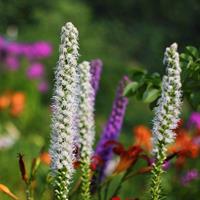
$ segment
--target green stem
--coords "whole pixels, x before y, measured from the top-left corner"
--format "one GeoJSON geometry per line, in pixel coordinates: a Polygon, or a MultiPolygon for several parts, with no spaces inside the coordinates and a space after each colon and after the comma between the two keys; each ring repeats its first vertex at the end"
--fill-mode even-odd
{"type": "Polygon", "coordinates": [[[73,194],[77,194],[76,193],[79,189],[81,184],[81,180],[79,179],[69,194],[69,199],[73,198],[71,197],[75,195],[73,194]]]}
{"type": "Polygon", "coordinates": [[[54,195],[55,195],[54,199],[57,200],[68,200],[69,192],[69,179],[67,179],[67,171],[64,167],[63,169],[59,169],[57,172],[54,182],[54,195]]]}
{"type": "Polygon", "coordinates": [[[102,199],[101,194],[101,186],[98,190],[98,200],[101,200],[102,199]]]}
{"type": "Polygon", "coordinates": [[[80,166],[81,168],[81,195],[83,200],[91,200],[90,187],[91,172],[89,164],[89,160],[88,162],[83,161],[85,162],[82,162],[80,166]]]}
{"type": "Polygon", "coordinates": [[[129,173],[129,170],[127,170],[122,177],[119,183],[112,196],[113,197],[117,196],[117,195],[121,188],[123,183],[126,178],[126,177],[129,173]]]}
{"type": "Polygon", "coordinates": [[[165,155],[165,151],[163,149],[164,144],[160,144],[160,150],[157,155],[160,155],[156,157],[160,158],[158,159],[157,159],[155,163],[154,162],[152,172],[151,187],[150,191],[151,195],[151,199],[154,200],[161,200],[162,198],[162,194],[161,196],[162,190],[162,174],[164,173],[163,166],[164,161],[166,157],[165,155]]]}
{"type": "Polygon", "coordinates": [[[27,183],[26,186],[26,200],[33,200],[33,198],[31,190],[31,183],[27,183]]]}
{"type": "Polygon", "coordinates": [[[107,199],[109,188],[111,181],[112,180],[108,181],[108,182],[105,189],[104,200],[108,200],[107,199]]]}

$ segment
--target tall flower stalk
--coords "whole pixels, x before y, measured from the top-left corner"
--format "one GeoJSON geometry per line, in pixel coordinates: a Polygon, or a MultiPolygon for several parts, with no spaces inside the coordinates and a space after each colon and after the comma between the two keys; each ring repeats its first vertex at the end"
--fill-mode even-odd
{"type": "Polygon", "coordinates": [[[92,147],[94,139],[95,132],[94,125],[94,99],[95,97],[94,90],[92,87],[91,82],[90,63],[85,61],[83,63],[79,64],[80,76],[80,98],[79,119],[80,143],[81,148],[80,157],[81,180],[81,193],[82,199],[86,200],[90,200],[91,198],[90,191],[91,171],[90,166],[92,154],[92,147]]]}
{"type": "Polygon", "coordinates": [[[158,101],[158,105],[155,109],[155,116],[153,122],[153,152],[156,158],[154,165],[153,163],[151,186],[151,200],[158,200],[162,199],[161,178],[163,172],[163,164],[166,157],[167,145],[172,143],[175,138],[175,134],[173,130],[177,127],[177,122],[178,124],[179,119],[181,104],[181,80],[180,76],[181,70],[179,62],[179,55],[177,51],[177,44],[175,43],[166,49],[164,56],[164,61],[163,61],[166,66],[166,74],[163,78],[162,85],[162,93],[160,98],[158,101]]]}
{"type": "Polygon", "coordinates": [[[104,178],[105,174],[104,174],[107,163],[111,158],[112,156],[112,147],[105,147],[106,142],[110,140],[116,140],[118,137],[120,133],[123,122],[124,117],[128,101],[127,97],[123,97],[123,91],[126,85],[129,80],[127,76],[124,76],[122,80],[120,81],[116,94],[115,100],[113,104],[112,111],[105,127],[101,135],[101,137],[95,151],[95,154],[99,156],[103,161],[103,165],[101,166],[99,180],[100,181],[104,178]]]}
{"type": "Polygon", "coordinates": [[[53,109],[52,124],[52,132],[51,137],[50,152],[52,160],[51,168],[54,179],[54,191],[56,200],[68,200],[69,189],[72,177],[74,171],[73,164],[75,157],[73,153],[74,146],[72,141],[77,137],[78,125],[74,124],[77,122],[76,117],[76,113],[78,109],[79,103],[77,96],[78,75],[77,74],[77,60],[79,55],[78,52],[78,32],[72,23],[67,23],[62,27],[61,36],[61,43],[59,51],[59,59],[56,70],[55,75],[55,81],[53,102],[52,111],[53,109]]]}

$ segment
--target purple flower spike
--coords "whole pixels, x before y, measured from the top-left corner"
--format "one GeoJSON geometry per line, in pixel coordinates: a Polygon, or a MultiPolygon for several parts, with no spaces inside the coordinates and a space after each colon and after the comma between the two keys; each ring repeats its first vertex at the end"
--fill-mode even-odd
{"type": "Polygon", "coordinates": [[[44,75],[44,66],[40,63],[34,63],[28,68],[27,72],[27,76],[31,79],[35,79],[40,78],[44,75]]]}
{"type": "Polygon", "coordinates": [[[96,95],[96,94],[99,88],[99,83],[102,70],[102,65],[103,65],[101,60],[99,59],[95,59],[97,60],[92,60],[90,63],[91,66],[90,71],[92,75],[92,78],[91,83],[93,88],[95,92],[95,97],[96,95]]]}
{"type": "Polygon", "coordinates": [[[198,112],[193,112],[190,116],[188,121],[188,125],[189,127],[193,125],[197,128],[200,129],[200,113],[198,112]]]}
{"type": "Polygon", "coordinates": [[[107,163],[111,158],[113,153],[112,152],[112,148],[107,147],[106,149],[105,146],[105,145],[107,141],[112,140],[117,140],[118,137],[120,133],[124,117],[128,101],[128,99],[127,98],[123,96],[123,92],[124,88],[129,80],[127,76],[125,76],[121,81],[118,88],[112,110],[111,114],[107,123],[104,129],[99,142],[97,145],[95,153],[96,155],[100,156],[104,163],[100,170],[100,182],[104,177],[104,171],[107,165],[107,163]]]}
{"type": "Polygon", "coordinates": [[[192,170],[187,171],[185,175],[184,174],[181,179],[181,183],[184,187],[185,186],[190,183],[190,182],[199,178],[199,173],[196,169],[192,169],[192,170]]]}

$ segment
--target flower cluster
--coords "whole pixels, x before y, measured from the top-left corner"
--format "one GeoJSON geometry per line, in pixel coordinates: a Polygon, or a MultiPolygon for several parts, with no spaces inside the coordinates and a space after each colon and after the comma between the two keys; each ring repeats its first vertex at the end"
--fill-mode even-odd
{"type": "Polygon", "coordinates": [[[73,153],[72,142],[77,134],[77,130],[74,126],[75,118],[79,103],[74,97],[77,95],[77,91],[76,87],[78,83],[77,68],[78,50],[78,32],[72,23],[66,23],[66,25],[62,27],[61,36],[61,40],[59,60],[57,66],[55,74],[55,95],[54,93],[52,128],[51,142],[50,153],[52,158],[52,162],[51,167],[54,174],[56,178],[55,185],[55,194],[57,199],[68,199],[69,187],[74,169],[73,167],[74,157],[73,153]]]}
{"type": "Polygon", "coordinates": [[[177,52],[177,44],[175,43],[170,46],[170,47],[166,49],[164,60],[164,64],[166,64],[167,68],[167,75],[163,77],[162,88],[162,92],[161,97],[158,102],[158,106],[155,109],[155,117],[153,121],[153,151],[156,155],[159,160],[160,156],[166,152],[166,144],[170,144],[174,141],[175,135],[174,130],[177,126],[179,120],[181,101],[181,83],[180,76],[181,70],[179,62],[179,55],[177,52]]]}
{"type": "Polygon", "coordinates": [[[15,117],[18,117],[23,113],[25,105],[26,100],[26,96],[23,92],[17,91],[19,92],[9,91],[5,91],[0,97],[0,111],[3,110],[10,108],[9,109],[10,114],[15,117]]]}
{"type": "Polygon", "coordinates": [[[184,186],[188,185],[191,181],[198,179],[200,177],[199,174],[198,170],[194,169],[187,171],[187,173],[182,176],[181,179],[181,184],[184,186]]]}
{"type": "Polygon", "coordinates": [[[179,121],[180,108],[181,104],[181,83],[180,76],[181,70],[179,62],[179,55],[177,52],[177,44],[175,43],[168,48],[166,48],[164,59],[164,63],[167,67],[166,72],[168,74],[163,77],[162,86],[162,91],[160,99],[158,101],[158,105],[155,109],[155,117],[153,121],[153,152],[157,160],[153,165],[152,176],[151,194],[151,198],[154,200],[160,199],[161,189],[161,176],[163,172],[163,164],[166,158],[167,145],[172,143],[175,138],[175,133],[173,130],[176,128],[179,121]]]}
{"type": "Polygon", "coordinates": [[[20,43],[9,41],[0,36],[0,55],[1,55],[0,59],[2,59],[4,60],[6,64],[12,64],[7,66],[11,68],[12,70],[16,69],[19,67],[19,63],[20,57],[24,56],[25,57],[29,60],[32,61],[32,60],[36,60],[48,57],[52,54],[52,48],[50,44],[42,41],[37,42],[33,43],[20,43]]]}
{"type": "Polygon", "coordinates": [[[0,36],[0,60],[3,65],[8,69],[12,71],[16,71],[20,68],[20,64],[21,58],[26,58],[28,61],[29,65],[26,71],[26,74],[28,78],[32,80],[33,79],[39,80],[38,86],[38,90],[42,92],[46,92],[48,88],[48,85],[45,76],[45,69],[43,64],[41,64],[40,60],[44,58],[49,57],[52,53],[52,48],[50,44],[42,41],[33,43],[19,43],[11,41],[9,41],[0,36]],[[44,88],[44,84],[45,82],[45,86],[44,88]]]}

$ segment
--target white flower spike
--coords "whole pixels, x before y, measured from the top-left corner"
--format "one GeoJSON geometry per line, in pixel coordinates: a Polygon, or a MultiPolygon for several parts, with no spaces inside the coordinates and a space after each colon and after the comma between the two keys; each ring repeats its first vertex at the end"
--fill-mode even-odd
{"type": "Polygon", "coordinates": [[[79,104],[79,101],[77,97],[79,91],[77,91],[79,81],[77,65],[77,60],[79,56],[78,51],[79,48],[78,43],[78,31],[71,22],[65,24],[62,28],[61,35],[61,39],[59,59],[56,70],[55,75],[55,82],[53,102],[52,111],[53,109],[52,124],[52,129],[50,149],[50,153],[52,160],[51,166],[53,174],[55,177],[54,188],[55,186],[55,198],[61,200],[67,200],[68,198],[69,188],[72,176],[74,171],[73,164],[75,157],[73,153],[74,146],[73,145],[73,140],[77,137],[78,131],[77,116],[77,112],[79,104]]]}
{"type": "Polygon", "coordinates": [[[153,152],[155,156],[156,160],[153,166],[152,172],[151,193],[151,200],[158,200],[162,199],[161,192],[162,194],[161,185],[161,176],[163,172],[163,164],[166,158],[167,145],[173,143],[176,136],[174,130],[177,126],[181,109],[181,99],[182,95],[181,88],[181,70],[179,62],[179,55],[177,51],[177,44],[175,43],[170,46],[171,47],[166,48],[163,61],[166,66],[166,74],[163,78],[162,85],[162,93],[160,98],[158,101],[158,105],[155,109],[155,117],[153,121],[153,152]]]}
{"type": "Polygon", "coordinates": [[[80,123],[79,121],[80,135],[81,155],[80,162],[81,172],[82,188],[81,196],[82,194],[82,199],[86,200],[90,200],[91,199],[90,192],[90,179],[91,173],[90,168],[91,158],[93,153],[92,148],[95,134],[94,125],[94,102],[95,92],[91,84],[91,82],[90,63],[85,61],[79,65],[80,75],[80,87],[81,91],[80,96],[80,107],[79,111],[80,123]]]}

